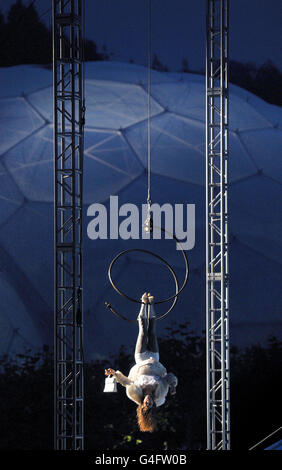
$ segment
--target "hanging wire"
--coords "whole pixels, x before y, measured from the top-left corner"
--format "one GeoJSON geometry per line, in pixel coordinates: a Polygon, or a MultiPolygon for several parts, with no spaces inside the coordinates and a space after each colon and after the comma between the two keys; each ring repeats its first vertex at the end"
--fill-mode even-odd
{"type": "MultiPolygon", "coordinates": [[[[144,303],[139,299],[134,299],[119,289],[112,278],[112,269],[117,260],[128,253],[132,251],[146,253],[156,258],[164,264],[170,271],[173,277],[175,285],[175,294],[161,300],[155,301],[155,305],[158,304],[165,303],[172,300],[173,301],[169,309],[163,314],[155,318],[159,319],[164,318],[174,307],[178,299],[179,294],[182,292],[187,283],[189,274],[189,265],[185,251],[180,242],[175,235],[170,234],[180,248],[185,262],[185,275],[183,283],[180,289],[177,277],[173,269],[167,261],[152,251],[141,249],[128,249],[121,252],[113,259],[108,268],[108,275],[111,285],[118,294],[126,299],[136,303],[144,303]]],[[[144,228],[145,232],[151,232],[153,228],[153,220],[150,213],[151,201],[151,0],[148,0],[148,64],[147,69],[148,77],[148,126],[147,131],[148,135],[147,164],[148,179],[147,208],[147,218],[144,223],[144,228]]],[[[108,309],[119,318],[135,324],[138,320],[131,320],[116,311],[109,302],[106,301],[105,304],[108,309]]],[[[167,232],[164,228],[154,226],[163,232],[167,232]]]]}
{"type": "Polygon", "coordinates": [[[147,163],[148,185],[148,191],[147,198],[148,210],[149,212],[151,201],[151,0],[148,0],[148,68],[148,123],[148,127],[147,131],[148,135],[147,163]]]}

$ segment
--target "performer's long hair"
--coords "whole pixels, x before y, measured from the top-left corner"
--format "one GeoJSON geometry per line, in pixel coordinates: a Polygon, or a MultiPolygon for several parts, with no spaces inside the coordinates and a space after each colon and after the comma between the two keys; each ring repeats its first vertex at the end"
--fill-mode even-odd
{"type": "Polygon", "coordinates": [[[157,429],[157,423],[155,417],[155,411],[154,407],[153,407],[149,409],[145,407],[143,403],[138,405],[137,412],[138,424],[140,431],[145,432],[149,432],[154,433],[157,429]]]}

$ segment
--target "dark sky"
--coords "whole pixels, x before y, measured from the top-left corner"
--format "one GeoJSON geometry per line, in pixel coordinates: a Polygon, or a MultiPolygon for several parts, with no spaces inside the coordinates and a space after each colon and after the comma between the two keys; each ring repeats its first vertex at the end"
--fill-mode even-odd
{"type": "MultiPolygon", "coordinates": [[[[152,0],[152,50],[157,53],[159,59],[173,71],[179,70],[183,58],[187,59],[191,69],[204,69],[205,63],[205,0],[152,0]]],[[[139,64],[147,64],[147,10],[148,0],[86,0],[86,36],[95,41],[100,49],[104,43],[110,52],[114,52],[114,60],[125,61],[132,59],[139,64]]],[[[251,61],[260,65],[268,59],[272,60],[277,67],[282,70],[281,48],[282,40],[282,0],[230,0],[230,58],[238,61],[247,62],[251,61]]],[[[35,4],[44,21],[50,24],[51,16],[51,11],[44,14],[51,6],[51,0],[36,0],[35,4]]],[[[0,6],[5,14],[9,7],[16,0],[0,0],[0,6]]],[[[31,0],[22,0],[24,4],[29,4],[31,0]]]]}

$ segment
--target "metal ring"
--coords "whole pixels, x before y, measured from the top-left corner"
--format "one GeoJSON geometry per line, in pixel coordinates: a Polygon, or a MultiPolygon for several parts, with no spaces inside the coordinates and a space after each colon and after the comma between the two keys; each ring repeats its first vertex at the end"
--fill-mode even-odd
{"type": "MultiPolygon", "coordinates": [[[[173,297],[173,302],[169,309],[163,314],[159,316],[156,316],[156,319],[160,319],[165,317],[174,307],[178,299],[179,286],[176,274],[172,267],[160,256],[150,251],[142,249],[128,249],[121,252],[114,258],[109,267],[108,273],[111,284],[116,291],[122,296],[136,303],[141,303],[139,304],[145,303],[140,300],[133,299],[126,294],[119,290],[113,281],[111,275],[111,271],[113,266],[118,259],[125,254],[129,252],[141,252],[149,254],[155,257],[161,261],[171,272],[174,279],[175,285],[175,293],[173,297]]],[[[106,306],[117,316],[122,319],[128,321],[135,324],[138,320],[130,320],[126,317],[117,312],[107,301],[106,306]]],[[[153,302],[156,304],[161,302],[153,302]]]]}
{"type": "MultiPolygon", "coordinates": [[[[175,294],[165,299],[153,303],[158,304],[167,302],[173,299],[173,303],[167,312],[156,318],[160,319],[166,316],[174,307],[177,301],[179,295],[187,284],[189,272],[189,267],[187,257],[185,252],[180,242],[174,234],[170,234],[175,241],[179,244],[184,259],[185,265],[185,275],[183,283],[180,289],[179,288],[177,277],[172,267],[160,256],[148,250],[140,249],[128,249],[121,252],[113,259],[109,266],[108,272],[108,276],[111,284],[114,289],[122,296],[133,302],[142,304],[143,302],[141,300],[132,298],[118,288],[115,284],[112,278],[111,273],[113,267],[117,260],[126,253],[134,251],[143,252],[155,257],[168,267],[174,278],[176,289],[175,294]]],[[[120,314],[107,302],[105,302],[106,306],[116,315],[120,318],[128,321],[136,324],[137,319],[133,321],[128,319],[124,316],[120,314]]],[[[153,227],[158,228],[162,231],[168,233],[165,229],[155,226],[153,227]]]]}

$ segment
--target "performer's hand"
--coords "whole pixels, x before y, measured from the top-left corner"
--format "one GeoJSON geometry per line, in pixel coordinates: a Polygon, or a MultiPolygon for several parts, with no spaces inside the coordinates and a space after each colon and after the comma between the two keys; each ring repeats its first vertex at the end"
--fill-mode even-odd
{"type": "Polygon", "coordinates": [[[154,295],[153,297],[149,292],[148,294],[148,299],[150,304],[153,303],[154,299],[154,295]]]}
{"type": "Polygon", "coordinates": [[[175,395],[176,393],[176,387],[172,386],[170,386],[170,393],[171,395],[175,395]]]}
{"type": "Polygon", "coordinates": [[[141,298],[141,300],[143,303],[147,303],[148,302],[147,293],[144,293],[141,298]]]}
{"type": "Polygon", "coordinates": [[[105,369],[105,374],[106,376],[110,376],[115,374],[115,371],[111,368],[107,368],[109,369],[105,369]]]}

